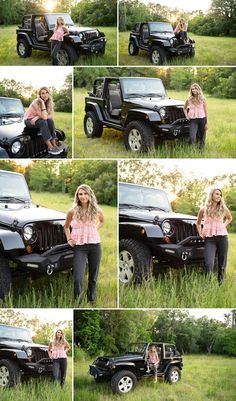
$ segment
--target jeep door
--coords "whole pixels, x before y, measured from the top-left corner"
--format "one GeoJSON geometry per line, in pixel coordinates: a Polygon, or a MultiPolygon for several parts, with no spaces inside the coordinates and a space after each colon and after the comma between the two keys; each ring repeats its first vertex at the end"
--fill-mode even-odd
{"type": "Polygon", "coordinates": [[[35,46],[37,44],[37,48],[48,49],[50,48],[50,44],[49,39],[51,35],[50,31],[49,31],[47,23],[45,17],[41,15],[35,15],[37,16],[33,16],[32,25],[33,36],[32,40],[35,46]]]}
{"type": "Polygon", "coordinates": [[[122,101],[122,97],[119,79],[110,79],[106,81],[106,84],[104,89],[105,107],[105,119],[112,122],[117,123],[115,122],[119,123],[121,119],[122,101]]]}
{"type": "Polygon", "coordinates": [[[149,31],[149,27],[147,23],[143,23],[142,25],[141,23],[140,32],[140,42],[141,46],[146,47],[148,47],[150,33],[149,31]]]}

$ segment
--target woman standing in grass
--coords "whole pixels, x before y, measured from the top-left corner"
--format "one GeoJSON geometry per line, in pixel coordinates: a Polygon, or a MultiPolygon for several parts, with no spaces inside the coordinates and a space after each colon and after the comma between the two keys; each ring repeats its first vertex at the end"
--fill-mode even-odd
{"type": "Polygon", "coordinates": [[[65,383],[67,367],[67,357],[66,352],[70,350],[70,346],[68,342],[67,342],[61,329],[58,329],[55,334],[54,339],[49,343],[48,352],[49,356],[53,361],[53,370],[52,372],[53,376],[53,380],[56,381],[60,380],[61,387],[63,387],[65,383]]]}
{"type": "Polygon", "coordinates": [[[208,129],[207,120],[208,115],[207,108],[207,104],[205,99],[201,87],[195,83],[191,85],[188,99],[185,103],[184,108],[184,113],[186,117],[190,122],[189,140],[189,144],[191,145],[195,144],[197,139],[197,134],[200,141],[200,149],[203,149],[205,145],[206,131],[208,129]]]}
{"type": "Polygon", "coordinates": [[[199,210],[197,222],[197,227],[199,234],[205,241],[205,247],[204,251],[205,265],[206,272],[212,275],[214,271],[215,258],[217,258],[218,264],[218,281],[220,286],[223,282],[224,274],[226,269],[228,248],[228,235],[226,227],[231,223],[232,219],[231,213],[224,203],[221,190],[219,189],[212,189],[209,194],[208,200],[205,206],[199,210]]]}
{"type": "Polygon", "coordinates": [[[81,303],[81,298],[83,289],[84,277],[86,269],[86,265],[88,262],[88,280],[87,301],[93,303],[95,300],[96,290],[96,286],[100,263],[101,257],[101,241],[98,231],[104,223],[104,218],[103,213],[97,204],[96,196],[93,191],[88,185],[82,184],[76,189],[73,207],[68,211],[65,224],[65,232],[67,239],[69,245],[74,248],[74,264],[73,268],[74,276],[74,296],[79,298],[79,303],[81,303]]]}
{"type": "Polygon", "coordinates": [[[60,50],[65,35],[69,35],[69,31],[65,24],[63,19],[62,17],[58,17],[55,25],[54,32],[51,38],[50,37],[51,45],[51,51],[52,65],[56,65],[58,64],[57,55],[58,50],[60,50]]]}
{"type": "Polygon", "coordinates": [[[58,147],[56,138],[54,120],[54,109],[52,97],[49,88],[45,87],[41,87],[38,92],[38,96],[30,105],[28,109],[25,114],[24,118],[26,127],[31,128],[37,128],[39,129],[43,139],[46,144],[48,148],[48,153],[53,155],[57,155],[63,152],[63,146],[58,147]]]}

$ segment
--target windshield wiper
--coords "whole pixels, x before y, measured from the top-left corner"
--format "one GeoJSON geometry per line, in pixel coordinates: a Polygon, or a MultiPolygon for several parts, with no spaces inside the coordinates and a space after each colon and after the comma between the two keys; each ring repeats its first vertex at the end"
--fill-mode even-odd
{"type": "Polygon", "coordinates": [[[0,337],[0,342],[2,340],[6,340],[15,341],[13,338],[5,337],[0,337]]]}
{"type": "Polygon", "coordinates": [[[164,95],[163,94],[155,93],[147,93],[146,96],[159,97],[164,97],[164,95]]]}
{"type": "Polygon", "coordinates": [[[1,118],[6,117],[23,117],[24,113],[0,113],[0,116],[1,118]]]}
{"type": "Polygon", "coordinates": [[[119,206],[122,207],[127,207],[132,208],[143,209],[143,206],[137,205],[138,204],[126,203],[120,203],[119,206]]]}
{"type": "Polygon", "coordinates": [[[12,196],[0,196],[0,202],[9,201],[17,201],[21,203],[25,203],[29,200],[19,198],[12,196]]]}
{"type": "Polygon", "coordinates": [[[153,206],[143,205],[142,208],[153,210],[157,209],[158,210],[165,212],[168,212],[168,210],[161,208],[157,206],[153,206]]]}

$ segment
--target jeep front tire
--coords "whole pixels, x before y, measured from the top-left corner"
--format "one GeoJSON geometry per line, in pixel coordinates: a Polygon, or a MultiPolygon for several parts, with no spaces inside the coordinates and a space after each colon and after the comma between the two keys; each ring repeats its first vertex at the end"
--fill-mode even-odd
{"type": "Polygon", "coordinates": [[[71,46],[67,44],[63,44],[59,50],[57,52],[56,57],[57,61],[57,65],[61,66],[65,66],[74,65],[76,60],[78,57],[76,52],[74,48],[71,46]]]}
{"type": "Polygon", "coordinates": [[[153,269],[152,255],[149,249],[146,245],[139,241],[132,239],[122,239],[119,243],[119,279],[122,284],[129,284],[133,282],[136,283],[140,283],[144,280],[147,280],[151,277],[153,269]]]}
{"type": "Polygon", "coordinates": [[[166,54],[165,50],[158,46],[153,46],[151,49],[150,57],[151,61],[154,65],[162,65],[166,64],[166,54]]]}
{"type": "Polygon", "coordinates": [[[0,388],[3,387],[3,388],[12,387],[16,386],[20,381],[20,371],[18,365],[14,362],[10,360],[5,359],[1,359],[3,360],[0,360],[0,388]]]}
{"type": "Polygon", "coordinates": [[[127,150],[135,152],[147,152],[151,150],[154,146],[154,138],[153,133],[151,127],[147,122],[139,121],[131,121],[127,126],[125,129],[125,137],[124,135],[125,146],[127,150]]]}
{"type": "Polygon", "coordinates": [[[26,58],[31,56],[32,52],[32,48],[31,47],[28,43],[26,39],[19,39],[19,41],[17,43],[17,51],[18,55],[22,58],[26,58]]]}
{"type": "Polygon", "coordinates": [[[103,126],[101,122],[99,121],[98,120],[95,113],[91,111],[90,111],[88,112],[87,112],[84,118],[84,129],[85,133],[88,138],[97,138],[102,136],[103,128],[103,126]]]}
{"type": "Polygon", "coordinates": [[[130,55],[133,56],[138,55],[139,51],[139,49],[137,45],[136,45],[134,41],[130,41],[129,43],[128,50],[130,55]]]}
{"type": "Polygon", "coordinates": [[[166,376],[166,380],[171,384],[174,384],[181,380],[181,373],[179,368],[175,366],[172,366],[167,372],[166,376]]]}
{"type": "Polygon", "coordinates": [[[137,382],[137,378],[134,373],[130,372],[132,371],[127,371],[123,370],[118,372],[112,377],[111,382],[111,387],[113,392],[119,394],[125,394],[131,391],[135,388],[137,382]]]}
{"type": "Polygon", "coordinates": [[[0,255],[0,299],[4,299],[9,293],[11,288],[11,273],[9,268],[7,259],[2,255],[0,255]]]}

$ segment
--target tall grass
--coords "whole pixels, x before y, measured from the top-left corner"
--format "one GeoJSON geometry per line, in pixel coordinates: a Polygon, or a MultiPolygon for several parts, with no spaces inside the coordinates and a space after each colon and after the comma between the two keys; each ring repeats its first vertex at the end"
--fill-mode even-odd
{"type": "MultiPolygon", "coordinates": [[[[125,401],[148,401],[152,400],[159,401],[235,401],[236,386],[235,377],[236,359],[219,356],[197,355],[184,356],[184,365],[182,373],[182,378],[180,382],[172,386],[165,382],[160,381],[155,384],[151,379],[139,381],[134,391],[125,395],[125,401]]],[[[74,401],[119,401],[121,397],[112,393],[109,382],[105,383],[96,384],[92,376],[88,375],[88,367],[92,360],[80,361],[74,366],[74,401]]]]}
{"type": "Polygon", "coordinates": [[[68,364],[66,381],[65,385],[62,390],[59,385],[52,382],[51,378],[35,378],[22,381],[22,383],[16,387],[8,389],[4,389],[0,388],[0,397],[1,401],[60,401],[72,401],[72,358],[68,356],[68,364]]]}
{"type": "Polygon", "coordinates": [[[236,234],[229,234],[229,253],[227,270],[227,274],[224,283],[219,287],[216,276],[211,279],[206,278],[202,268],[195,266],[180,268],[177,270],[170,268],[162,273],[156,278],[152,277],[149,282],[145,282],[141,285],[120,286],[120,307],[129,308],[221,308],[235,308],[236,300],[236,234]]]}
{"type": "MultiPolygon", "coordinates": [[[[147,158],[220,158],[236,158],[236,140],[235,136],[236,126],[235,113],[236,101],[233,99],[220,99],[211,97],[207,97],[209,120],[209,128],[207,132],[206,146],[204,151],[189,146],[186,139],[164,141],[157,144],[154,151],[147,153],[138,153],[126,151],[124,144],[124,133],[110,128],[104,128],[103,134],[101,138],[86,138],[83,126],[85,98],[88,90],[75,88],[74,93],[74,103],[75,107],[74,120],[74,156],[80,158],[147,158]]],[[[169,90],[167,95],[176,99],[185,100],[188,96],[187,92],[181,91],[178,92],[169,90]]]]}
{"type": "Polygon", "coordinates": [[[55,124],[56,128],[63,130],[66,136],[64,143],[68,145],[68,158],[71,158],[72,156],[72,113],[56,112],[55,113],[55,124]]]}
{"type": "MultiPolygon", "coordinates": [[[[194,58],[186,57],[175,57],[171,59],[168,59],[168,65],[191,65],[195,66],[218,65],[236,65],[236,38],[230,37],[220,37],[200,36],[190,33],[189,34],[190,38],[195,40],[195,48],[196,52],[194,58]]],[[[149,53],[141,50],[137,56],[130,56],[128,52],[129,36],[130,32],[121,32],[119,35],[119,64],[128,66],[135,65],[153,65],[150,60],[149,53]]]]}
{"type": "MultiPolygon", "coordinates": [[[[49,52],[45,51],[33,50],[31,57],[25,58],[20,58],[17,53],[16,48],[16,30],[17,26],[0,26],[0,35],[1,39],[0,44],[0,52],[1,56],[0,61],[0,65],[14,66],[15,65],[29,65],[51,65],[51,58],[49,52]]],[[[104,32],[107,38],[106,52],[105,55],[100,56],[94,55],[80,55],[75,64],[76,65],[117,65],[117,27],[97,27],[99,30],[104,32]]]]}
{"type": "MultiPolygon", "coordinates": [[[[41,308],[60,307],[78,307],[77,303],[73,300],[73,277],[71,271],[65,273],[63,272],[50,276],[36,278],[29,273],[13,279],[13,288],[11,294],[4,301],[0,302],[0,307],[10,307],[19,308],[36,307],[41,308]]],[[[100,232],[102,243],[102,259],[98,278],[96,302],[93,306],[98,308],[105,307],[112,308],[117,306],[117,213],[116,208],[105,205],[101,205],[105,216],[105,223],[100,232]]],[[[51,207],[59,211],[66,212],[71,206],[73,200],[66,194],[57,194],[41,193],[31,192],[33,202],[42,206],[51,207]]],[[[80,307],[89,307],[85,297],[80,307]]],[[[85,293],[86,291],[86,279],[85,281],[85,293]]]]}

